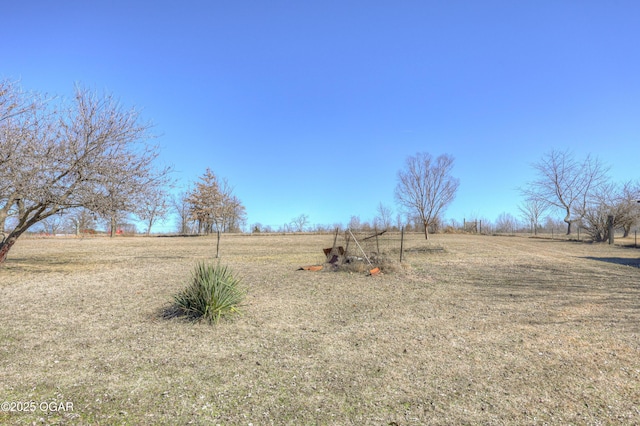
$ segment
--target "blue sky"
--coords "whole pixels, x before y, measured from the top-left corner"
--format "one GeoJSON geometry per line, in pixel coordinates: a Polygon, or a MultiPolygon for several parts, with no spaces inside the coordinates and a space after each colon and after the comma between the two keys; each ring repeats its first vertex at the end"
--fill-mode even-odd
{"type": "Polygon", "coordinates": [[[516,189],[532,179],[531,164],[551,149],[571,149],[578,158],[590,153],[609,165],[615,181],[640,180],[640,3],[633,1],[277,1],[24,1],[0,5],[0,78],[20,79],[23,88],[70,96],[75,83],[116,94],[125,105],[138,107],[153,124],[161,149],[161,161],[174,166],[179,184],[188,185],[208,168],[228,179],[247,208],[248,222],[277,227],[304,213],[312,224],[347,223],[352,214],[371,221],[380,201],[397,211],[393,196],[397,173],[408,156],[423,150],[436,156],[447,152],[457,160],[452,174],[460,179],[459,193],[444,215],[457,221],[475,216],[494,221],[503,211],[516,215],[521,199],[516,189]]]}

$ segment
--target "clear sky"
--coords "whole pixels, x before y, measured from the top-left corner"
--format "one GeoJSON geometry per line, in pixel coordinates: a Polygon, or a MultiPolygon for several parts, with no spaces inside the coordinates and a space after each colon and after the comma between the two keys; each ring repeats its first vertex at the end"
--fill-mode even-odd
{"type": "Polygon", "coordinates": [[[71,97],[75,83],[117,95],[125,105],[141,108],[144,117],[154,123],[163,162],[174,166],[178,183],[186,186],[210,167],[218,176],[227,178],[246,207],[249,222],[277,227],[304,213],[312,224],[347,223],[352,214],[371,221],[380,201],[397,211],[393,196],[397,173],[406,157],[420,151],[452,154],[456,160],[453,175],[460,179],[459,193],[444,215],[457,221],[474,216],[492,220],[505,211],[516,215],[520,197],[517,189],[532,178],[531,164],[551,149],[572,149],[578,158],[590,153],[611,166],[614,181],[640,180],[640,2],[634,0],[452,1],[244,1],[26,0],[3,2],[0,6],[0,78],[20,79],[22,87],[71,97]]]}

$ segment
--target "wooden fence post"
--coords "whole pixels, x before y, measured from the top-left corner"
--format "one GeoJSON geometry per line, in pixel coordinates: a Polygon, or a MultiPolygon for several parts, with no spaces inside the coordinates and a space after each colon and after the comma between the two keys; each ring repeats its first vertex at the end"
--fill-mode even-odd
{"type": "Polygon", "coordinates": [[[347,256],[349,248],[350,237],[348,233],[346,231],[345,234],[345,256],[347,256]]]}
{"type": "Polygon", "coordinates": [[[219,258],[219,254],[220,236],[220,230],[217,230],[217,236],[216,253],[216,258],[219,258]]]}
{"type": "Polygon", "coordinates": [[[404,225],[401,229],[401,237],[400,254],[400,263],[402,263],[403,257],[403,251],[404,233],[404,225]]]}

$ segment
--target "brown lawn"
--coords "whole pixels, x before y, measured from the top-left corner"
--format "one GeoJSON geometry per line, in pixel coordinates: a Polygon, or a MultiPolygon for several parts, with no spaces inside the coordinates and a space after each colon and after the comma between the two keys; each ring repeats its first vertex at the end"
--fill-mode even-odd
{"type": "Polygon", "coordinates": [[[361,273],[295,271],[300,266],[322,262],[322,248],[332,246],[332,235],[222,236],[221,259],[241,276],[247,293],[242,315],[213,326],[160,316],[176,292],[183,288],[196,260],[210,258],[216,248],[214,238],[21,239],[0,271],[0,394],[4,403],[0,424],[247,424],[260,425],[345,424],[400,425],[423,424],[640,424],[640,250],[616,246],[516,237],[434,235],[428,243],[417,234],[408,236],[405,264],[377,278],[361,273]]]}

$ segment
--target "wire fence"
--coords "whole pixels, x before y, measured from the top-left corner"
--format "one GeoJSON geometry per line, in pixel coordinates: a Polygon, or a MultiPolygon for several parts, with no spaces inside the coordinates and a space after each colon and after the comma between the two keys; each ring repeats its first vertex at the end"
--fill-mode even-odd
{"type": "MultiPolygon", "coordinates": [[[[341,247],[345,257],[383,257],[401,262],[415,253],[433,253],[445,250],[437,238],[426,240],[423,232],[413,231],[380,231],[376,229],[358,230],[339,231],[333,234],[336,247],[341,247]]],[[[566,235],[566,229],[552,229],[536,232],[507,232],[477,233],[477,235],[502,236],[515,236],[527,238],[536,238],[563,241],[592,242],[591,236],[583,229],[578,226],[570,235],[566,235]]],[[[615,244],[638,248],[638,231],[634,229],[625,239],[622,232],[615,232],[615,244]]],[[[462,233],[475,234],[474,232],[464,232],[462,233]]]]}
{"type": "Polygon", "coordinates": [[[412,253],[421,252],[435,252],[443,250],[442,246],[432,241],[425,240],[424,233],[420,232],[390,231],[380,231],[376,229],[368,230],[352,230],[348,229],[344,231],[338,231],[333,234],[333,244],[325,250],[329,261],[331,252],[337,255],[341,255],[348,259],[355,259],[367,261],[374,263],[383,261],[405,261],[412,253]]]}

